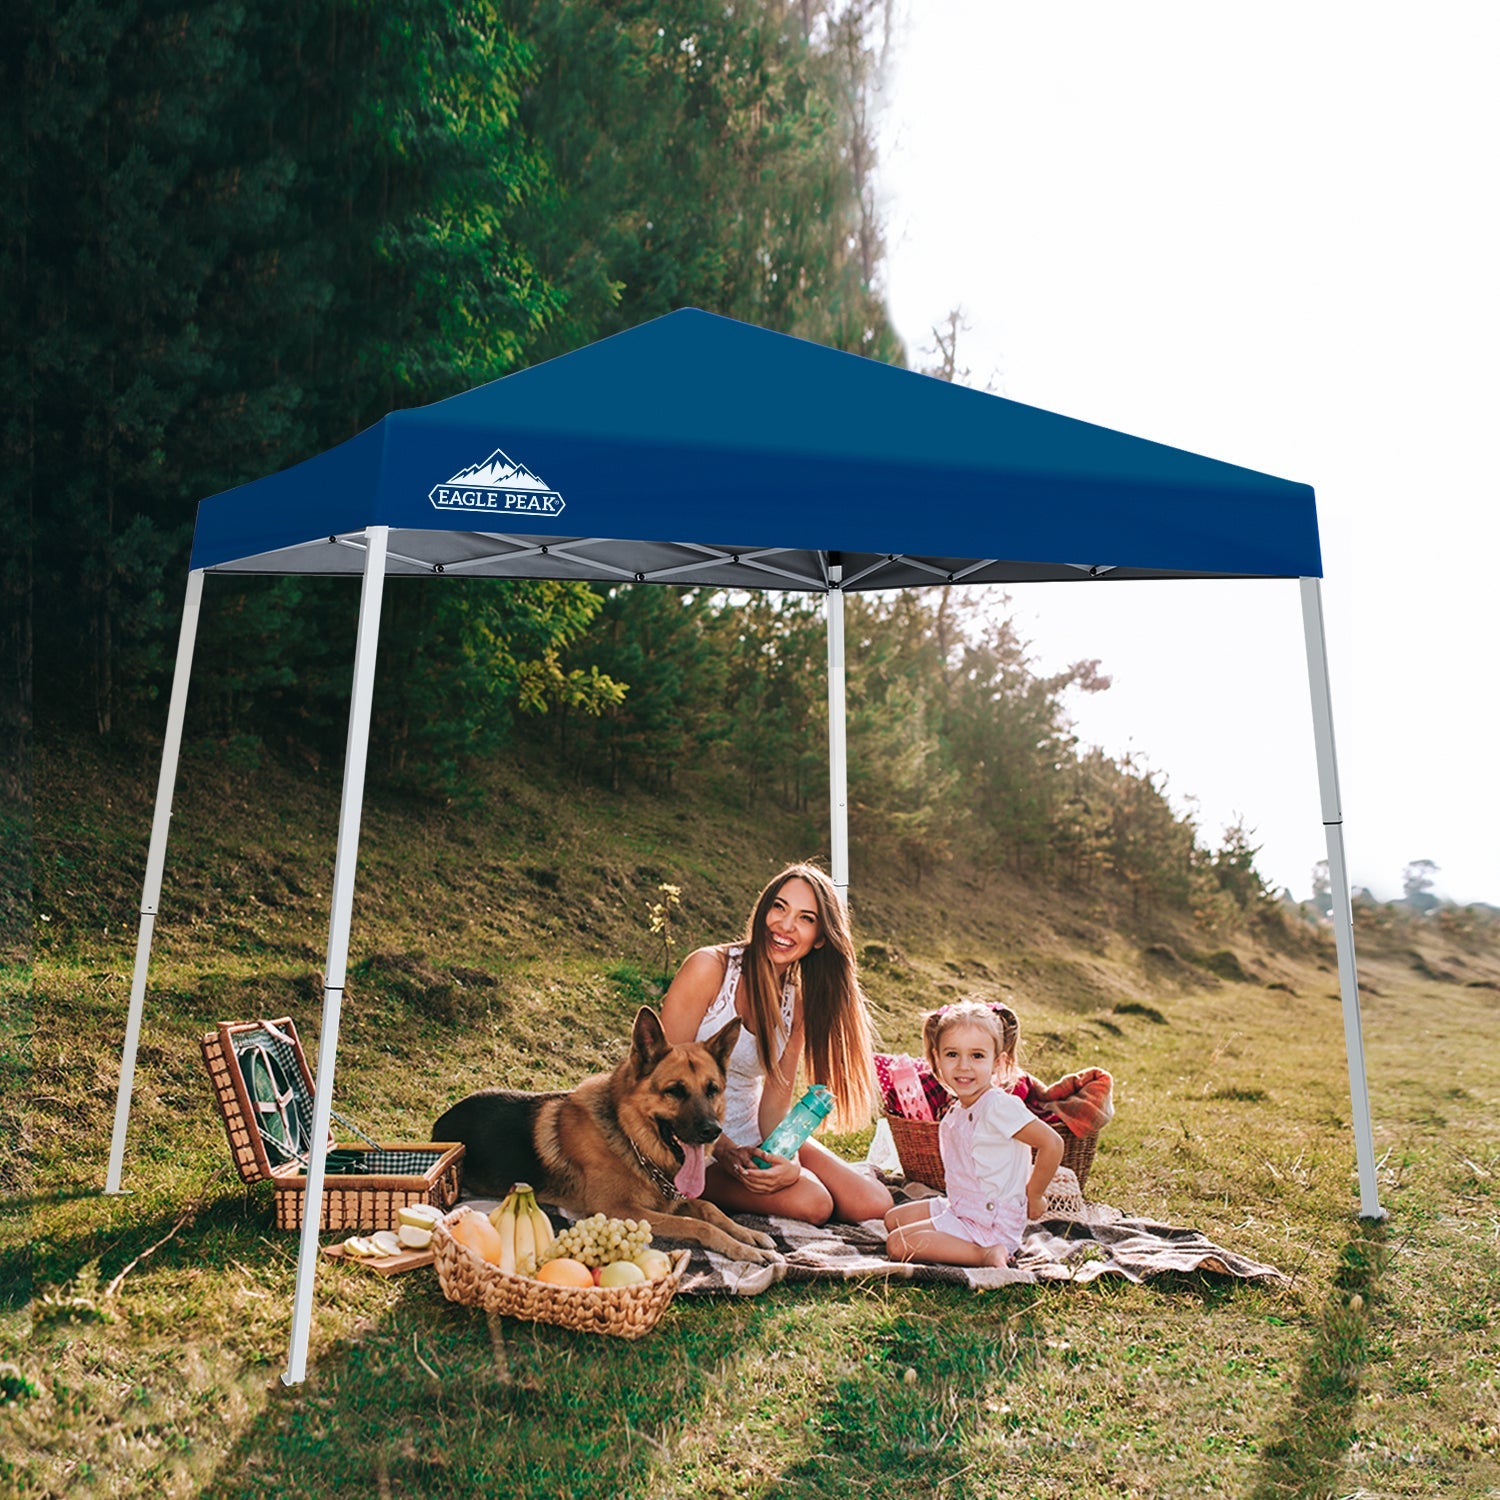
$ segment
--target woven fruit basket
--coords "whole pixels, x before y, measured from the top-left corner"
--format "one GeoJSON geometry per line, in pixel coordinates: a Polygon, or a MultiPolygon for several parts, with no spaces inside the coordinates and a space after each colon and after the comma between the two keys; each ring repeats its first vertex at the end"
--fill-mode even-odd
{"type": "Polygon", "coordinates": [[[510,1274],[485,1261],[455,1239],[450,1227],[473,1209],[461,1204],[436,1225],[432,1243],[439,1282],[445,1296],[456,1303],[535,1322],[551,1323],[577,1331],[637,1339],[650,1332],[670,1304],[690,1260],[690,1252],[681,1249],[672,1254],[672,1271],[661,1279],[618,1288],[565,1287],[510,1274]]]}
{"type": "MultiPolygon", "coordinates": [[[[910,1119],[887,1113],[887,1119],[903,1171],[908,1181],[920,1182],[942,1193],[946,1186],[939,1145],[939,1126],[937,1121],[910,1119]]],[[[1077,1178],[1080,1193],[1085,1186],[1097,1148],[1097,1132],[1078,1136],[1064,1127],[1057,1132],[1063,1138],[1064,1150],[1061,1166],[1072,1171],[1077,1178]]]]}

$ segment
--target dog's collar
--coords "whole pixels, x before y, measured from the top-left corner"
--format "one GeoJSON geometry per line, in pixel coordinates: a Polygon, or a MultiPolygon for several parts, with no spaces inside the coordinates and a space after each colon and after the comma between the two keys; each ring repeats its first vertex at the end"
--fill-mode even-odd
{"type": "Polygon", "coordinates": [[[683,1195],[678,1189],[674,1179],[659,1166],[646,1158],[635,1141],[627,1135],[631,1147],[639,1163],[652,1182],[670,1203],[681,1201],[683,1195]]]}

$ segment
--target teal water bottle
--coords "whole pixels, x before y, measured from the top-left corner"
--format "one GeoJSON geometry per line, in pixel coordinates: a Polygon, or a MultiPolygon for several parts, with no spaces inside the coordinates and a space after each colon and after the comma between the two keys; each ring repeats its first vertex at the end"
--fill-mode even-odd
{"type": "MultiPolygon", "coordinates": [[[[782,1121],[761,1144],[761,1150],[786,1158],[794,1158],[798,1150],[821,1124],[833,1108],[834,1099],[830,1090],[823,1084],[812,1085],[782,1121]]],[[[769,1165],[753,1158],[755,1166],[763,1168],[769,1165]]]]}

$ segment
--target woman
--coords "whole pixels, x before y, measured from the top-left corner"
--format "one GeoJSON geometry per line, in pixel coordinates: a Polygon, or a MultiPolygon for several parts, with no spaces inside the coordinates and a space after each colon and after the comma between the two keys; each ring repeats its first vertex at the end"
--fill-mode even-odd
{"type": "Polygon", "coordinates": [[[870,1027],[858,985],[852,938],[845,908],[827,874],[801,863],[781,871],[760,894],[741,943],[700,948],[687,958],[667,991],[659,1011],[668,1041],[675,1043],[707,1039],[738,1014],[744,1028],[729,1063],[724,1133],[715,1144],[703,1196],[725,1209],[777,1215],[820,1224],[832,1217],[855,1221],[882,1219],[894,1200],[883,1185],[812,1140],[792,1160],[759,1152],[758,1145],[790,1109],[798,1066],[805,1053],[811,1081],[827,1084],[835,1096],[834,1127],[847,1130],[868,1123],[876,1104],[870,1027]]]}

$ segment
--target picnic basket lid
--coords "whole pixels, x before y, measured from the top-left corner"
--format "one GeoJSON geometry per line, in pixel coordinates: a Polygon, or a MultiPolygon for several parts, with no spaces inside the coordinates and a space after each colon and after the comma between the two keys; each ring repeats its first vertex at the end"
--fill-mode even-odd
{"type": "Polygon", "coordinates": [[[289,1017],[272,1020],[218,1023],[215,1030],[202,1038],[203,1049],[213,1075],[220,1107],[224,1114],[241,1177],[248,1182],[272,1177],[278,1169],[305,1163],[312,1143],[313,1082],[296,1029],[289,1017]]]}

